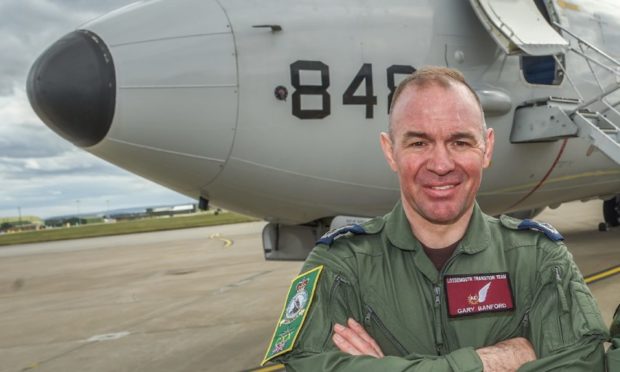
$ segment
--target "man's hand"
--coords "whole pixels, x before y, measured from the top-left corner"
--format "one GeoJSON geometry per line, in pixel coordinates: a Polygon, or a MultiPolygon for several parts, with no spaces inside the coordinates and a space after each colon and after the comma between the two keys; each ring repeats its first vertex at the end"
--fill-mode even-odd
{"type": "Polygon", "coordinates": [[[347,327],[336,323],[334,326],[334,333],[332,339],[334,343],[340,351],[353,355],[365,355],[372,356],[376,358],[381,358],[385,356],[376,342],[365,330],[360,324],[350,317],[347,322],[347,327]]]}
{"type": "Polygon", "coordinates": [[[476,350],[483,363],[483,370],[486,372],[510,372],[515,371],[524,364],[537,359],[536,355],[530,342],[527,339],[520,337],[515,338],[500,342],[492,346],[481,348],[476,350]]]}

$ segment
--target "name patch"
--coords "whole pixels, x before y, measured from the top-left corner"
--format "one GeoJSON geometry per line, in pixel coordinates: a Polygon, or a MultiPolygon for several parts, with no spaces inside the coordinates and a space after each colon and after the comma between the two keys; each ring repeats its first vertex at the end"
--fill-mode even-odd
{"type": "Polygon", "coordinates": [[[509,274],[507,273],[490,273],[444,276],[445,287],[448,309],[448,313],[450,317],[457,317],[477,314],[481,313],[510,311],[514,309],[514,300],[510,282],[509,274]]]}

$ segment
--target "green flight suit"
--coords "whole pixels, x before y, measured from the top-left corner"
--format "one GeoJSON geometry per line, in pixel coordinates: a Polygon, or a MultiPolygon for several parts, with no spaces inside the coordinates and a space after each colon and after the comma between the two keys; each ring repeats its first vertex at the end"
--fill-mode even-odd
{"type": "Polygon", "coordinates": [[[520,371],[604,371],[604,355],[603,342],[608,334],[596,304],[570,254],[562,243],[551,240],[538,231],[516,229],[520,221],[506,216],[498,219],[483,214],[477,204],[465,235],[441,272],[437,271],[413,235],[400,202],[389,215],[374,219],[363,225],[366,234],[347,234],[338,238],[330,245],[321,244],[315,247],[305,263],[302,272],[320,265],[324,266],[308,315],[293,349],[275,360],[286,364],[287,371],[482,371],[482,364],[475,349],[520,336],[525,337],[533,344],[538,360],[523,365],[520,371]],[[508,272],[515,308],[510,311],[477,314],[449,318],[446,301],[444,276],[493,273],[508,272]],[[333,323],[345,324],[348,317],[356,318],[378,343],[386,356],[380,359],[366,356],[354,356],[338,351],[331,340],[333,323]]]}
{"type": "Polygon", "coordinates": [[[610,338],[611,345],[607,353],[607,357],[608,369],[609,372],[620,372],[620,304],[616,309],[613,318],[612,323],[610,327],[610,338]]]}

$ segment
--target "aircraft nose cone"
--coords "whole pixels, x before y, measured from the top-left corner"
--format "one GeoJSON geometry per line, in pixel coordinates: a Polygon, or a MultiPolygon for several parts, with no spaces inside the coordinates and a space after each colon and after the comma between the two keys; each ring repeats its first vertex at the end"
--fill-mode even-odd
{"type": "Polygon", "coordinates": [[[111,125],[115,109],[116,92],[115,71],[111,55],[107,47],[97,35],[87,30],[78,30],[68,34],[49,47],[35,62],[30,71],[27,83],[27,92],[31,106],[44,123],[61,136],[78,146],[85,147],[95,145],[105,137],[111,125]]]}

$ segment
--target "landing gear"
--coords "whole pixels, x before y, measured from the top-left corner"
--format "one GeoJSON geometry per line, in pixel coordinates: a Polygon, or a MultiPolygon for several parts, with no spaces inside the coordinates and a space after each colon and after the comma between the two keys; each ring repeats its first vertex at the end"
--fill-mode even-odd
{"type": "Polygon", "coordinates": [[[620,195],[607,200],[603,202],[603,210],[604,222],[599,223],[599,231],[607,231],[609,227],[616,227],[620,225],[620,195]]]}

